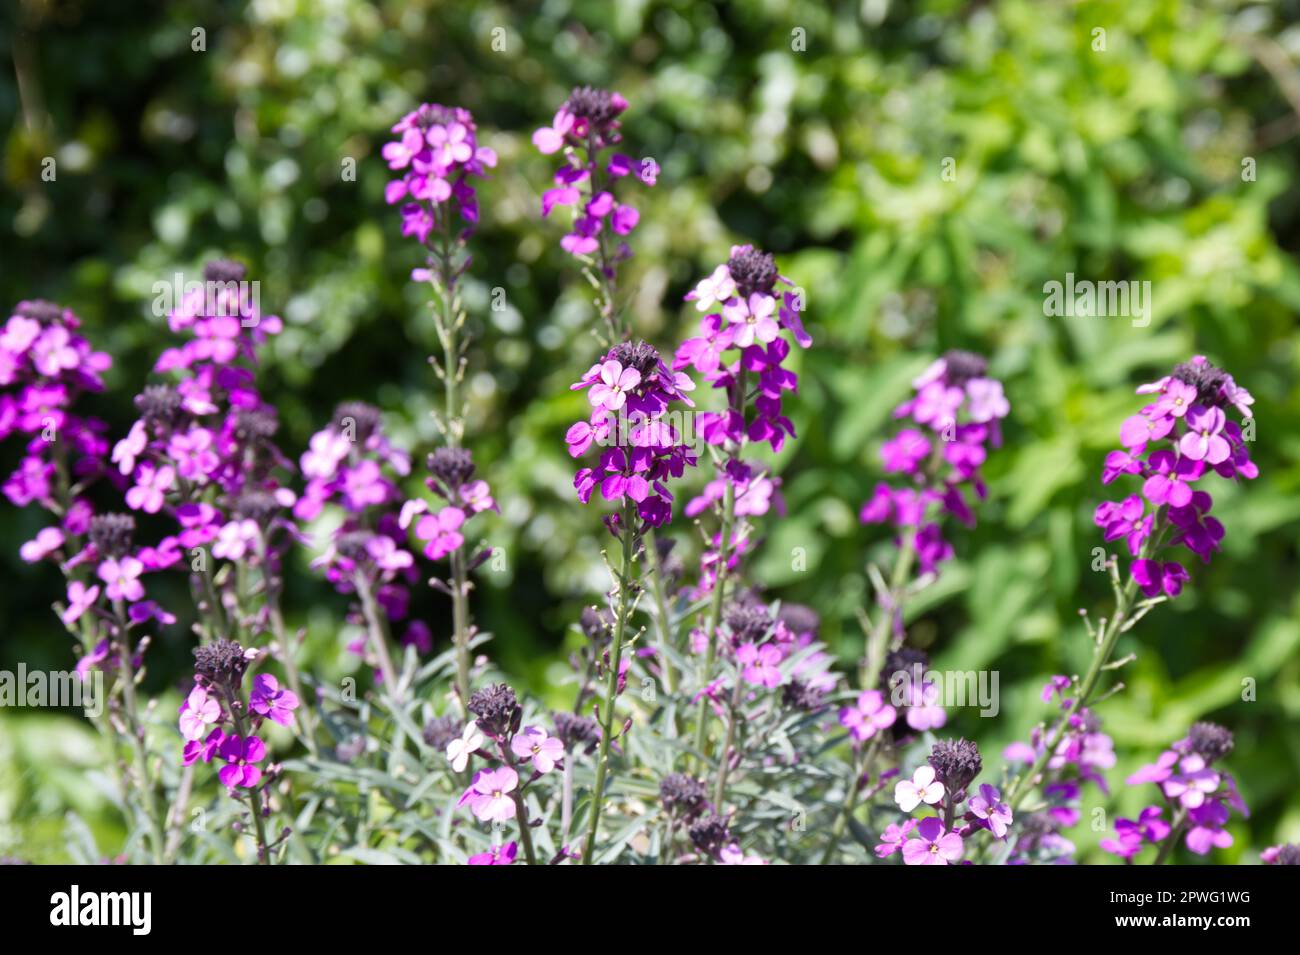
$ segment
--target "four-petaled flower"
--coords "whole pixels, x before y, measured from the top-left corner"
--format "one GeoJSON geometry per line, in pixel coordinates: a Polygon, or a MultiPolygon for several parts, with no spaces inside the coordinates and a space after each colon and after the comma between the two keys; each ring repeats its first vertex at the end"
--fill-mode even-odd
{"type": "Polygon", "coordinates": [[[963,841],[960,835],[955,832],[947,832],[938,817],[929,817],[920,821],[914,832],[915,838],[909,838],[903,843],[902,852],[905,864],[910,865],[946,865],[960,861],[963,851],[963,841]]]}
{"type": "Polygon", "coordinates": [[[455,772],[460,772],[464,771],[472,754],[483,746],[485,739],[476,722],[471,720],[465,727],[461,736],[448,743],[446,749],[446,757],[455,772]]]}
{"type": "Polygon", "coordinates": [[[936,805],[944,798],[944,786],[936,780],[935,770],[930,765],[922,765],[916,769],[910,780],[902,780],[896,784],[894,798],[899,807],[905,812],[912,812],[919,804],[936,805]]]}
{"type": "Polygon", "coordinates": [[[555,737],[550,737],[543,728],[529,725],[511,739],[511,750],[518,757],[531,760],[535,771],[544,774],[550,772],[564,756],[564,746],[561,740],[555,737]]]}

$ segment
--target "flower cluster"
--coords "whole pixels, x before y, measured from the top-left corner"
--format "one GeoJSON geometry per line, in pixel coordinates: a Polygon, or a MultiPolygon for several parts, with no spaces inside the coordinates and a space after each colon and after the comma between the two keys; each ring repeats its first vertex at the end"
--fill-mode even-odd
{"type": "Polygon", "coordinates": [[[292,467],[274,442],[279,423],[274,406],[262,398],[254,381],[258,347],[283,328],[279,317],[261,314],[241,264],[217,259],[204,266],[204,281],[188,291],[167,318],[171,329],[186,336],[184,344],[164,350],[153,370],[171,376],[172,382],[147,386],[134,400],[139,417],[113,449],[112,462],[131,486],[124,497],[129,508],[148,514],[164,512],[175,520],[178,532],[158,545],[155,561],[179,562],[181,548],[208,547],[214,557],[255,566],[266,560],[278,566],[279,552],[297,530],[287,513],[297,499],[282,477],[292,467]],[[280,529],[287,532],[278,546],[271,543],[280,529]]]}
{"type": "Polygon", "coordinates": [[[434,512],[427,500],[417,497],[403,503],[398,524],[404,529],[414,526],[414,535],[424,544],[423,553],[431,560],[440,560],[459,550],[464,545],[463,526],[471,516],[489,510],[498,510],[487,481],[473,478],[475,466],[469,451],[459,448],[440,448],[428,456],[427,465],[429,473],[425,480],[426,486],[448,503],[434,512]]]}
{"type": "Polygon", "coordinates": [[[21,508],[34,502],[73,523],[73,527],[53,527],[40,543],[41,549],[59,545],[64,534],[84,535],[87,504],[74,510],[68,500],[58,501],[56,473],[63,468],[80,484],[102,474],[106,426],[97,419],[75,415],[70,410],[79,395],[103,391],[102,374],[112,365],[109,356],[95,350],[77,331],[81,323],[73,311],[45,301],[22,301],[16,306],[0,334],[0,441],[16,433],[27,437],[25,456],[2,487],[7,498],[21,508]]]}
{"type": "Polygon", "coordinates": [[[730,258],[685,296],[706,314],[700,324],[701,336],[685,340],[674,354],[674,370],[692,367],[714,388],[726,391],[730,400],[726,411],[701,413],[697,418],[700,434],[709,445],[737,448],[745,442],[768,442],[774,452],[780,450],[787,436],[794,437],[794,427],[782,409],[782,395],[797,388],[797,375],[783,366],[791,347],[780,334],[785,328],[802,348],[812,343],[799,318],[804,305],[802,295],[789,280],[779,274],[773,256],[747,245],[732,246],[730,258]],[[752,415],[748,406],[749,388],[755,388],[752,415]]]}
{"type": "Polygon", "coordinates": [[[244,649],[240,644],[230,641],[219,641],[196,648],[194,685],[179,709],[179,729],[186,742],[183,752],[183,765],[188,766],[200,761],[207,763],[218,757],[225,763],[218,774],[222,783],[230,789],[255,789],[263,779],[264,771],[259,765],[266,757],[267,749],[263,740],[256,734],[265,719],[291,728],[299,701],[295,694],[280,686],[276,678],[268,674],[258,674],[246,701],[241,684],[248,668],[257,657],[257,651],[244,649]]]}
{"type": "Polygon", "coordinates": [[[401,178],[389,182],[384,193],[389,205],[401,202],[402,232],[424,244],[443,219],[458,216],[465,224],[467,234],[477,224],[479,216],[473,178],[486,176],[486,169],[496,166],[497,156],[492,149],[478,144],[475,124],[469,110],[426,103],[404,116],[391,130],[398,138],[383,147],[382,154],[390,170],[402,172],[401,178]]]}
{"type": "Polygon", "coordinates": [[[543,156],[565,150],[565,162],[554,174],[554,186],[542,195],[541,214],[545,218],[558,206],[576,206],[572,231],[561,240],[562,248],[576,256],[591,256],[600,253],[602,271],[610,276],[615,263],[631,256],[625,241],[615,251],[605,247],[606,226],[618,236],[628,236],[640,221],[637,208],[619,201],[613,193],[613,182],[636,171],[643,184],[654,186],[659,168],[650,159],[640,163],[618,151],[606,157],[602,153],[622,142],[619,117],[629,104],[616,92],[584,87],[575,89],[556,113],[551,126],[537,129],[531,139],[543,156]]]}
{"type": "Polygon", "coordinates": [[[1177,597],[1190,575],[1178,560],[1162,560],[1164,550],[1182,545],[1207,564],[1219,549],[1224,533],[1223,525],[1211,515],[1212,497],[1193,485],[1212,470],[1228,480],[1257,478],[1259,470],[1249,457],[1246,431],[1225,415],[1231,407],[1250,423],[1254,398],[1228,374],[1197,355],[1157,381],[1140,386],[1136,393],[1154,396],[1154,400],[1124,422],[1120,430],[1121,449],[1107,454],[1101,480],[1107,485],[1126,473],[1143,477],[1142,491],[1117,502],[1102,502],[1093,517],[1107,542],[1123,539],[1133,557],[1131,576],[1147,597],[1177,597]]]}
{"type": "Polygon", "coordinates": [[[675,403],[694,407],[687,393],[695,386],[687,375],[669,370],[655,348],[643,342],[617,344],[573,386],[573,390],[587,389],[591,414],[569,427],[565,438],[571,458],[581,458],[595,444],[604,447],[597,468],[581,468],[573,480],[580,501],[587,504],[597,487],[606,501],[633,502],[643,522],[659,528],[671,520],[673,496],[666,485],[670,478],[680,478],[698,459],[674,423],[670,407],[675,403]]]}
{"type": "MultiPolygon", "coordinates": [[[[1227,848],[1233,844],[1233,836],[1225,829],[1233,809],[1247,817],[1249,810],[1238,793],[1234,777],[1216,766],[1233,748],[1233,734],[1217,724],[1203,722],[1192,724],[1186,737],[1177,741],[1152,764],[1145,766],[1126,780],[1129,785],[1156,783],[1163,798],[1163,805],[1155,804],[1145,807],[1136,820],[1117,819],[1115,837],[1103,840],[1101,845],[1106,851],[1125,859],[1132,859],[1148,844],[1162,844],[1168,838],[1185,835],[1185,846],[1196,855],[1206,855],[1214,848],[1227,848]],[[1167,808],[1170,814],[1167,822],[1162,816],[1167,808]]],[[[1171,847],[1164,844],[1160,856],[1166,855],[1171,847]]]]}
{"type": "Polygon", "coordinates": [[[912,384],[916,394],[895,410],[895,417],[909,419],[912,423],[883,444],[881,451],[885,473],[902,475],[907,485],[896,488],[881,481],[859,513],[863,523],[889,523],[908,535],[922,573],[931,573],[954,553],[932,516],[935,507],[970,527],[976,523],[972,507],[962,489],[967,487],[981,500],[987,493],[979,471],[987,457],[987,447],[1001,444],[1000,422],[1010,411],[1001,382],[988,377],[985,359],[969,352],[951,351],[931,364],[912,384]]]}
{"type": "Polygon", "coordinates": [[[994,839],[1005,840],[1013,820],[1013,813],[996,787],[983,783],[975,795],[969,795],[970,786],[982,770],[982,760],[977,745],[964,739],[936,741],[925,765],[917,767],[910,778],[902,779],[894,787],[894,801],[903,812],[911,813],[920,807],[929,807],[941,815],[908,820],[886,827],[874,852],[881,859],[900,851],[905,865],[946,865],[961,862],[966,849],[966,843],[978,830],[988,830],[994,839]]]}
{"type": "Polygon", "coordinates": [[[1059,833],[1077,824],[1081,818],[1080,807],[1084,784],[1095,784],[1104,794],[1109,792],[1103,772],[1116,764],[1112,737],[1101,731],[1100,719],[1087,707],[1075,707],[1075,697],[1081,690],[1073,679],[1057,674],[1042,689],[1041,698],[1044,703],[1056,701],[1062,714],[1055,732],[1036,727],[1028,743],[1016,741],[1002,752],[1009,763],[1030,765],[1043,756],[1050,779],[1043,788],[1046,805],[1043,811],[1023,817],[1010,860],[1014,864],[1071,862],[1075,847],[1059,833]]]}

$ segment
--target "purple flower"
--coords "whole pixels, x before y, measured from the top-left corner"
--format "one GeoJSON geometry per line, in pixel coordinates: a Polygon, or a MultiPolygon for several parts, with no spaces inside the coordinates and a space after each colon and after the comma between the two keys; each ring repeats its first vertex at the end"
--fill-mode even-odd
{"type": "Polygon", "coordinates": [[[1153,597],[1163,593],[1172,598],[1181,594],[1182,585],[1190,578],[1187,572],[1179,563],[1172,561],[1163,563],[1154,560],[1143,559],[1134,561],[1132,568],[1133,577],[1146,597],[1153,597]]]}
{"type": "Polygon", "coordinates": [[[426,543],[424,553],[430,560],[439,560],[461,547],[464,542],[460,529],[466,518],[464,511],[457,507],[446,506],[435,515],[426,515],[417,522],[415,529],[415,536],[426,543]]]}
{"type": "Polygon", "coordinates": [[[475,776],[472,783],[459,800],[458,805],[469,805],[475,817],[484,822],[507,822],[515,816],[515,805],[510,794],[518,784],[518,774],[510,767],[501,767],[495,770],[480,770],[475,776]]]}
{"type": "Polygon", "coordinates": [[[955,832],[947,832],[939,819],[935,817],[928,817],[919,822],[913,834],[916,838],[910,838],[903,844],[902,853],[906,865],[947,865],[959,861],[963,853],[963,839],[955,832]]]}
{"type": "Polygon", "coordinates": [[[510,865],[514,863],[518,853],[518,844],[512,841],[502,846],[495,846],[484,852],[469,857],[468,865],[510,865]]]}
{"type": "Polygon", "coordinates": [[[874,847],[874,852],[877,857],[884,858],[903,848],[908,836],[918,826],[918,820],[910,818],[899,824],[889,824],[880,837],[880,843],[874,847]]]}
{"type": "Polygon", "coordinates": [[[299,705],[298,697],[290,691],[280,687],[275,677],[268,674],[258,674],[254,679],[249,704],[252,711],[283,726],[292,726],[294,722],[293,712],[299,705]]]}
{"type": "Polygon", "coordinates": [[[228,763],[218,773],[221,782],[229,788],[253,788],[260,780],[263,772],[255,765],[266,757],[266,745],[256,736],[241,737],[237,735],[230,735],[221,740],[217,750],[218,755],[228,763]]]}
{"type": "Polygon", "coordinates": [[[872,738],[879,732],[892,726],[897,718],[897,711],[884,701],[882,694],[876,690],[865,690],[859,694],[854,706],[841,708],[838,715],[839,722],[849,731],[854,740],[861,742],[872,738]]]}
{"type": "Polygon", "coordinates": [[[97,569],[97,575],[106,585],[106,595],[111,600],[137,601],[143,598],[145,591],[138,578],[145,568],[140,560],[130,556],[125,556],[119,559],[111,558],[100,563],[97,569]]]}
{"type": "Polygon", "coordinates": [[[1013,820],[1012,812],[1008,804],[1002,802],[999,790],[988,784],[981,784],[978,794],[969,799],[970,814],[985,825],[999,839],[1004,839],[1013,820]]]}
{"type": "Polygon", "coordinates": [[[100,587],[96,585],[87,586],[81,582],[76,580],[68,582],[67,595],[67,606],[61,615],[61,620],[66,627],[70,628],[90,607],[94,605],[100,593],[100,587]]]}
{"type": "Polygon", "coordinates": [[[641,381],[640,373],[634,368],[624,368],[617,360],[607,360],[600,366],[599,379],[589,391],[588,398],[594,408],[604,408],[610,411],[618,411],[626,403],[626,392],[636,387],[641,381]]]}
{"type": "Polygon", "coordinates": [[[1151,453],[1147,464],[1154,472],[1143,484],[1143,495],[1154,505],[1168,504],[1173,507],[1185,507],[1191,502],[1193,492],[1190,483],[1200,478],[1204,472],[1204,464],[1188,456],[1178,457],[1171,451],[1162,450],[1151,453]]]}
{"type": "Polygon", "coordinates": [[[1222,409],[1215,407],[1206,408],[1198,405],[1192,408],[1186,415],[1187,431],[1179,441],[1179,449],[1184,456],[1194,461],[1204,461],[1210,465],[1215,465],[1227,460],[1231,453],[1231,448],[1227,440],[1220,435],[1224,428],[1226,419],[1222,409]]]}
{"type": "Polygon", "coordinates": [[[32,563],[42,560],[63,545],[65,539],[62,531],[55,527],[47,527],[39,531],[33,540],[23,544],[20,548],[20,557],[27,562],[32,563]]]}
{"type": "Polygon", "coordinates": [[[746,682],[770,688],[778,687],[783,680],[778,666],[782,659],[782,653],[779,647],[769,643],[759,647],[752,643],[746,643],[736,649],[736,661],[743,668],[742,675],[746,682]]]}
{"type": "Polygon", "coordinates": [[[550,737],[542,727],[530,726],[524,728],[511,739],[511,751],[518,757],[531,760],[534,768],[539,773],[549,773],[564,756],[564,746],[562,741],[555,737],[550,737]]]}

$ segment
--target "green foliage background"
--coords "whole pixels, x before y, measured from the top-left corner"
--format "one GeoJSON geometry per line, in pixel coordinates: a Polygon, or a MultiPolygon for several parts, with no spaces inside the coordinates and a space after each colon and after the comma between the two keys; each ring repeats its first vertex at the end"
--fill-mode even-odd
{"type": "MultiPolygon", "coordinates": [[[[538,221],[538,200],[553,166],[528,141],[575,84],[603,84],[625,93],[627,151],[662,165],[658,187],[636,190],[642,218],[624,290],[637,332],[670,348],[694,323],[680,296],[739,240],[767,246],[806,293],[815,348],[797,357],[802,389],[790,406],[800,437],[780,459],[789,517],[773,519],[754,572],[776,595],[816,606],[828,640],[848,662],[862,650],[853,610],[865,601],[864,565],[887,545],[855,513],[879,473],[877,448],[912,374],[943,348],[987,352],[1013,403],[1004,448],[991,458],[980,528],[953,534],[959,557],[913,613],[913,634],[942,667],[999,671],[1003,709],[995,720],[960,711],[949,727],[981,742],[987,763],[1046,714],[1037,694],[1047,674],[1080,671],[1089,652],[1076,609],[1104,611],[1109,586],[1091,567],[1100,462],[1138,402],[1131,389],[1201,351],[1256,394],[1258,481],[1213,490],[1228,535],[1221,555],[1175,603],[1152,612],[1126,644],[1139,658],[1121,674],[1127,688],[1100,708],[1120,755],[1113,800],[1089,793],[1084,808],[1131,813],[1151,794],[1117,785],[1200,717],[1227,723],[1238,735],[1231,765],[1254,812],[1218,861],[1252,861],[1265,845],[1300,838],[1300,631],[1296,541],[1300,512],[1297,149],[1300,133],[1300,5],[1172,0],[1067,3],[1044,0],[743,0],[720,6],[683,2],[438,3],[427,0],[276,0],[118,4],[21,0],[4,4],[0,69],[0,303],[42,296],[70,304],[117,362],[98,408],[119,437],[167,329],[151,314],[152,285],[219,253],[248,261],[266,307],[287,319],[262,381],[282,411],[282,447],[296,455],[341,399],[380,403],[399,438],[420,449],[433,442],[433,330],[421,292],[405,279],[418,256],[382,199],[386,127],[423,99],[470,107],[502,163],[482,189],[483,217],[468,294],[474,334],[469,441],[503,508],[486,533],[508,555],[507,570],[480,574],[475,610],[501,665],[534,692],[564,700],[565,645],[578,610],[606,587],[597,510],[575,504],[561,435],[582,403],[566,387],[594,359],[589,292],[558,245],[561,223],[538,221]],[[1155,314],[1143,329],[1122,318],[1045,318],[1042,285],[1070,272],[1081,278],[1150,280],[1155,314]],[[45,156],[58,159],[56,182],[40,178],[45,156]],[[507,309],[490,310],[492,288],[505,288],[507,309]],[[955,182],[940,178],[944,156],[956,160],[955,182]]],[[[65,810],[78,810],[107,854],[122,838],[98,784],[96,746],[74,716],[0,710],[0,854],[61,859],[65,810]]],[[[48,605],[61,594],[55,572],[19,562],[16,548],[41,526],[41,514],[1,509],[0,666],[69,667],[71,649],[48,605]]],[[[350,669],[341,601],[300,567],[288,582],[293,622],[309,628],[310,669],[332,678],[350,669]]],[[[179,626],[155,649],[148,690],[165,693],[183,676],[189,641],[179,626]]],[[[445,641],[448,608],[428,595],[417,608],[445,641]]],[[[1075,833],[1085,861],[1104,861],[1087,817],[1075,833]]]]}

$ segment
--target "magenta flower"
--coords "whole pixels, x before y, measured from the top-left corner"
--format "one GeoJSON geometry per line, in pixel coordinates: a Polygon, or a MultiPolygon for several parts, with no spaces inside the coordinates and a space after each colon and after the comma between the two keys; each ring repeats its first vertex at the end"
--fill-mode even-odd
{"type": "Polygon", "coordinates": [[[164,502],[165,494],[173,485],[176,474],[175,469],[169,466],[157,467],[148,463],[142,463],[136,475],[136,485],[128,490],[125,497],[127,505],[134,510],[142,510],[147,513],[158,513],[164,502]]]}
{"type": "Polygon", "coordinates": [[[217,750],[218,755],[228,763],[218,773],[221,782],[229,788],[253,788],[262,777],[262,770],[255,765],[266,757],[266,745],[256,736],[241,737],[237,735],[231,735],[222,739],[217,750]]]}
{"type": "Polygon", "coordinates": [[[518,774],[510,767],[502,767],[495,770],[480,770],[475,776],[471,786],[464,792],[457,805],[468,805],[476,818],[484,822],[506,822],[515,816],[515,805],[510,794],[518,784],[518,774]]]}
{"type": "Polygon", "coordinates": [[[743,668],[742,675],[746,682],[770,688],[778,687],[783,680],[778,666],[782,659],[782,653],[779,647],[769,643],[759,647],[752,643],[745,643],[736,649],[736,661],[743,668]]]}
{"type": "Polygon", "coordinates": [[[183,759],[182,766],[189,766],[200,760],[205,763],[210,763],[218,753],[226,738],[225,733],[219,728],[215,728],[202,740],[188,741],[183,748],[182,755],[183,759]]]}
{"type": "Polygon", "coordinates": [[[81,582],[75,580],[69,582],[67,590],[67,606],[60,618],[64,625],[69,628],[95,603],[100,593],[100,587],[96,585],[87,586],[81,582]]]}
{"type": "Polygon", "coordinates": [[[897,718],[897,711],[884,701],[882,694],[876,690],[865,690],[858,695],[855,706],[841,708],[838,715],[839,722],[847,729],[854,740],[861,742],[872,738],[879,732],[892,726],[897,718]]]}
{"type": "Polygon", "coordinates": [[[564,746],[562,741],[555,737],[550,737],[543,728],[536,726],[527,726],[514,736],[511,741],[511,750],[517,757],[531,760],[534,768],[539,773],[549,773],[564,756],[564,746]]]}
{"type": "Polygon", "coordinates": [[[602,408],[612,411],[618,411],[626,402],[626,393],[640,384],[641,374],[634,368],[624,368],[617,360],[607,360],[600,366],[599,379],[591,388],[588,395],[589,401],[594,408],[602,408]]]}
{"type": "Polygon", "coordinates": [[[936,780],[936,773],[933,767],[927,764],[917,768],[910,779],[901,780],[895,785],[894,800],[904,812],[911,812],[920,804],[933,805],[938,804],[944,797],[944,786],[936,780]]]}
{"type": "Polygon", "coordinates": [[[468,865],[510,865],[514,863],[518,853],[518,844],[512,841],[502,846],[495,846],[484,852],[469,857],[468,865]]]}
{"type": "Polygon", "coordinates": [[[221,527],[212,548],[212,553],[214,557],[236,561],[241,560],[247,555],[256,554],[261,532],[257,521],[250,519],[230,521],[221,527]]]}
{"type": "Polygon", "coordinates": [[[138,579],[145,568],[140,560],[130,556],[119,558],[110,558],[100,563],[97,569],[97,575],[106,585],[106,595],[111,600],[137,601],[143,598],[145,592],[143,586],[138,579]]]}
{"type": "Polygon", "coordinates": [[[1163,562],[1147,559],[1135,560],[1131,569],[1134,580],[1138,583],[1145,596],[1154,597],[1162,593],[1172,598],[1180,594],[1184,583],[1189,579],[1189,575],[1182,565],[1175,561],[1163,562]]]}
{"type": "Polygon", "coordinates": [[[1008,804],[1002,802],[999,790],[988,784],[981,784],[978,794],[969,799],[970,814],[982,823],[999,839],[1004,839],[1013,820],[1012,812],[1008,804]]]}
{"type": "Polygon", "coordinates": [[[464,536],[459,532],[466,519],[464,511],[457,507],[445,506],[435,515],[425,515],[416,523],[415,536],[426,543],[424,553],[430,560],[439,560],[461,547],[464,542],[464,536]]]}
{"type": "Polygon", "coordinates": [[[902,851],[905,865],[947,865],[959,861],[963,853],[963,842],[961,836],[954,832],[947,832],[939,819],[935,817],[928,817],[919,822],[914,832],[915,838],[910,838],[903,844],[902,851]]]}
{"type": "Polygon", "coordinates": [[[294,722],[293,711],[300,705],[296,695],[290,691],[280,687],[275,677],[268,674],[258,674],[254,679],[249,704],[252,711],[283,726],[292,726],[294,722]]]}
{"type": "Polygon", "coordinates": [[[1205,464],[1188,456],[1175,457],[1174,453],[1166,450],[1152,452],[1147,463],[1154,472],[1143,484],[1143,495],[1154,505],[1168,504],[1173,507],[1185,507],[1191,502],[1193,492],[1190,484],[1202,476],[1205,464]]]}
{"type": "Polygon", "coordinates": [[[1222,409],[1215,407],[1206,408],[1198,405],[1192,408],[1186,415],[1187,431],[1179,441],[1179,449],[1184,456],[1194,461],[1204,461],[1210,465],[1216,465],[1227,460],[1231,454],[1231,445],[1221,434],[1225,428],[1226,419],[1222,409]]]}
{"type": "Polygon", "coordinates": [[[902,849],[909,834],[918,826],[918,820],[909,818],[901,824],[889,824],[880,837],[880,843],[874,847],[874,852],[877,857],[884,858],[902,849]]]}
{"type": "Polygon", "coordinates": [[[62,531],[55,527],[46,527],[39,531],[34,539],[23,544],[20,548],[20,557],[25,561],[31,563],[37,562],[54,552],[63,545],[65,539],[62,531]]]}

